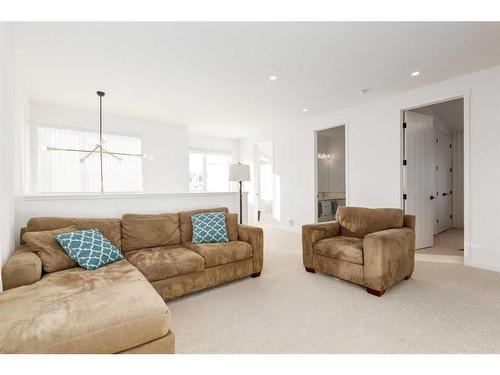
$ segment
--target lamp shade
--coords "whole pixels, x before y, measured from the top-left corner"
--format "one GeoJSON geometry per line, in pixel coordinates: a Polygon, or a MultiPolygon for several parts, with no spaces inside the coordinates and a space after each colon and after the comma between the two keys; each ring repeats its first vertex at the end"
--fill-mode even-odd
{"type": "Polygon", "coordinates": [[[243,164],[232,164],[231,166],[230,164],[229,177],[229,181],[250,181],[250,170],[249,165],[243,164]]]}

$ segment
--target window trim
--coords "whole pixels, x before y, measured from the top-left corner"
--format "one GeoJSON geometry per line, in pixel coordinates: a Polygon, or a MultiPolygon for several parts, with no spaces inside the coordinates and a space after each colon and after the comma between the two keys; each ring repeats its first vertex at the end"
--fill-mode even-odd
{"type": "MultiPolygon", "coordinates": [[[[188,179],[190,174],[189,165],[189,158],[190,154],[203,154],[203,190],[192,190],[188,180],[189,187],[189,193],[214,193],[207,191],[207,164],[205,155],[225,156],[229,158],[229,165],[232,164],[233,155],[231,151],[208,150],[201,148],[189,147],[188,152],[188,179]]],[[[231,192],[231,184],[228,180],[228,191],[226,192],[231,192]]]]}

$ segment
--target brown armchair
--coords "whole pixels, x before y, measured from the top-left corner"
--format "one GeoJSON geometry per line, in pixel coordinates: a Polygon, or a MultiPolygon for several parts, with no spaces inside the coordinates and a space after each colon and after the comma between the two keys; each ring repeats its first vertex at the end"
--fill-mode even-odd
{"type": "Polygon", "coordinates": [[[317,224],[306,225],[302,227],[303,262],[307,272],[323,272],[344,280],[350,281],[366,287],[368,293],[378,296],[383,295],[386,289],[403,279],[409,279],[414,269],[415,235],[415,217],[411,215],[404,215],[402,210],[386,208],[374,209],[355,207],[338,207],[335,221],[317,224]]]}

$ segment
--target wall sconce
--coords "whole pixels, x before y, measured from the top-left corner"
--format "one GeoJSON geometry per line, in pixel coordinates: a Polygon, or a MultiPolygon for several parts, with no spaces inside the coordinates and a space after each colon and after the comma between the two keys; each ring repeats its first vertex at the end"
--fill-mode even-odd
{"type": "Polygon", "coordinates": [[[321,160],[329,160],[333,158],[333,155],[328,153],[320,152],[319,154],[318,152],[317,158],[321,160]]]}

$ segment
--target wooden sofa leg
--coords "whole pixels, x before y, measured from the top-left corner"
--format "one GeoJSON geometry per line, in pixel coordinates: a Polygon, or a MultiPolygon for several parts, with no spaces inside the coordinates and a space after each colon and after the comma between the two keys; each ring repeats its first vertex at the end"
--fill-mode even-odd
{"type": "Polygon", "coordinates": [[[384,291],[380,291],[372,289],[367,287],[366,290],[368,293],[378,297],[380,297],[386,292],[384,291]]]}
{"type": "Polygon", "coordinates": [[[316,272],[314,268],[306,267],[305,268],[305,269],[307,272],[314,273],[316,272]]]}
{"type": "Polygon", "coordinates": [[[259,273],[254,273],[250,276],[253,278],[259,277],[261,273],[262,272],[257,272],[259,273]]]}
{"type": "Polygon", "coordinates": [[[409,280],[411,278],[412,274],[409,275],[404,278],[405,280],[409,280]]]}

